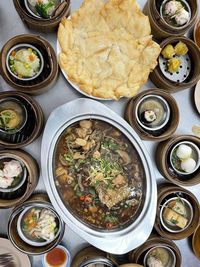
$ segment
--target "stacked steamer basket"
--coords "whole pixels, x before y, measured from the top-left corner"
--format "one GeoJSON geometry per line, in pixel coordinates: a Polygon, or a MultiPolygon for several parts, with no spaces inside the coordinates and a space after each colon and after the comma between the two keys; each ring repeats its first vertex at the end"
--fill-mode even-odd
{"type": "Polygon", "coordinates": [[[1,188],[0,189],[0,208],[8,208],[13,207],[21,203],[22,203],[30,197],[37,185],[39,177],[39,170],[38,165],[35,159],[29,154],[28,153],[21,150],[12,150],[9,149],[5,150],[1,150],[0,153],[0,157],[2,162],[8,162],[8,159],[14,160],[19,162],[22,164],[25,171],[25,178],[24,182],[17,190],[13,191],[12,189],[8,190],[8,188],[6,191],[1,188]]]}
{"type": "Polygon", "coordinates": [[[129,253],[129,261],[131,262],[135,262],[142,265],[143,266],[149,266],[147,265],[146,264],[146,258],[148,257],[148,253],[153,249],[158,248],[169,250],[172,256],[171,265],[165,265],[168,266],[181,267],[182,260],[181,253],[179,249],[174,242],[169,239],[165,237],[161,237],[157,234],[153,233],[152,234],[144,244],[134,250],[129,253]]]}
{"type": "MultiPolygon", "coordinates": [[[[200,148],[200,140],[198,137],[190,135],[182,135],[180,136],[176,136],[169,139],[165,141],[160,143],[157,148],[156,155],[156,160],[157,166],[160,171],[163,175],[166,178],[171,182],[177,185],[182,186],[190,186],[197,185],[200,183],[199,160],[199,153],[197,152],[196,164],[196,168],[192,171],[188,173],[186,172],[181,172],[176,170],[173,165],[172,161],[170,160],[170,156],[172,156],[172,150],[175,146],[183,144],[184,146],[188,143],[190,147],[193,143],[198,152],[200,148]]],[[[178,157],[177,160],[179,161],[178,157]]]]}
{"type": "MultiPolygon", "coordinates": [[[[187,53],[180,57],[180,67],[176,70],[172,72],[169,71],[167,66],[170,60],[163,59],[162,51],[160,55],[158,60],[158,64],[154,71],[150,74],[150,78],[153,83],[159,88],[163,88],[169,92],[177,92],[181,90],[193,87],[197,83],[200,78],[200,62],[196,59],[200,57],[200,52],[197,46],[193,41],[188,38],[181,36],[173,36],[163,40],[160,44],[162,50],[168,45],[176,46],[180,42],[186,45],[188,49],[187,53]]],[[[174,55],[171,57],[177,59],[177,55],[174,55]]]]}
{"type": "Polygon", "coordinates": [[[166,1],[158,0],[159,1],[153,0],[148,0],[145,5],[144,12],[149,18],[151,26],[152,32],[155,38],[161,40],[170,36],[184,35],[195,23],[197,19],[198,15],[198,0],[190,0],[186,2],[189,6],[188,8],[190,19],[188,22],[182,25],[175,25],[171,24],[171,25],[164,20],[163,15],[161,11],[163,3],[169,2],[170,1],[166,1]]]}
{"type": "MultiPolygon", "coordinates": [[[[15,247],[21,251],[21,252],[26,253],[30,255],[39,255],[45,253],[49,251],[58,245],[61,241],[63,237],[65,228],[64,223],[54,209],[49,201],[47,194],[35,194],[30,197],[27,201],[19,205],[17,205],[10,216],[8,224],[8,234],[9,238],[15,247]],[[23,229],[23,217],[21,216],[27,208],[29,212],[29,210],[34,209],[39,209],[43,210],[45,209],[49,211],[53,212],[54,216],[56,216],[57,224],[57,234],[54,239],[50,240],[50,242],[46,242],[39,240],[33,242],[28,236],[22,235],[23,229]]],[[[45,223],[47,223],[48,217],[46,217],[45,223]]],[[[27,214],[25,213],[24,217],[27,214]]],[[[45,227],[45,225],[42,226],[45,227]]]]}
{"type": "Polygon", "coordinates": [[[90,246],[83,249],[76,254],[71,264],[72,267],[89,266],[93,264],[104,264],[105,266],[116,267],[117,265],[117,264],[114,260],[110,258],[109,254],[94,247],[90,246]]]}
{"type": "MultiPolygon", "coordinates": [[[[23,126],[19,131],[15,132],[0,131],[0,146],[6,148],[20,148],[29,144],[33,142],[41,133],[43,128],[44,122],[44,117],[43,112],[39,104],[32,98],[23,93],[19,92],[16,92],[10,91],[8,92],[1,92],[0,95],[0,110],[1,108],[1,103],[8,101],[10,99],[17,101],[23,106],[26,111],[27,118],[23,126]]],[[[21,115],[24,116],[26,115],[21,115]]]]}
{"type": "MultiPolygon", "coordinates": [[[[13,245],[21,252],[31,255],[37,255],[45,253],[51,250],[60,243],[64,235],[65,225],[50,203],[46,194],[38,194],[31,196],[38,183],[40,174],[38,165],[36,161],[31,155],[24,151],[18,149],[29,145],[41,135],[44,125],[44,115],[41,107],[36,100],[27,95],[38,95],[43,93],[50,89],[56,82],[58,75],[58,68],[57,57],[51,44],[45,39],[37,35],[29,34],[20,34],[8,40],[0,51],[0,72],[3,78],[15,91],[6,91],[0,93],[0,146],[2,149],[0,152],[0,169],[1,173],[0,190],[0,208],[14,208],[10,216],[8,224],[8,237],[13,245]],[[38,237],[38,241],[25,234],[26,225],[24,223],[24,218],[33,210],[39,212],[41,220],[43,215],[43,224],[42,231],[46,230],[48,235],[49,229],[55,228],[55,238],[47,240],[38,237]],[[55,217],[55,222],[51,223],[50,216],[55,217]]],[[[41,18],[31,15],[27,9],[26,1],[13,1],[16,8],[20,16],[29,28],[45,32],[54,31],[56,30],[63,16],[69,15],[70,9],[70,1],[59,1],[51,17],[47,19],[41,18]]],[[[36,225],[39,227],[39,220],[36,225]]]]}
{"type": "Polygon", "coordinates": [[[43,128],[44,118],[42,110],[39,104],[32,98],[20,92],[7,91],[9,92],[0,92],[0,116],[1,120],[0,131],[0,141],[1,151],[0,150],[1,161],[1,181],[3,188],[0,189],[0,208],[10,208],[22,203],[30,197],[37,185],[39,178],[39,168],[35,159],[28,153],[22,150],[16,150],[31,143],[39,137],[43,128]],[[12,185],[18,177],[14,177],[18,168],[22,168],[24,180],[18,187],[14,188],[12,185]],[[14,180],[12,184],[5,184],[5,180],[4,173],[8,175],[12,173],[14,180]]]}
{"type": "Polygon", "coordinates": [[[189,191],[180,187],[176,186],[172,184],[162,184],[159,188],[157,208],[157,212],[155,224],[155,228],[158,233],[163,237],[168,238],[172,240],[178,240],[183,239],[192,235],[197,227],[199,222],[200,210],[198,201],[194,195],[189,191]],[[181,203],[178,210],[172,205],[179,203],[177,202],[181,203]],[[182,206],[186,209],[182,214],[181,210],[181,206],[182,206]],[[181,212],[182,216],[179,216],[181,212]],[[174,213],[175,210],[177,211],[174,213]]]}
{"type": "Polygon", "coordinates": [[[132,98],[128,103],[125,110],[125,118],[139,135],[142,139],[147,140],[153,140],[158,141],[165,140],[172,136],[176,130],[178,126],[179,120],[179,110],[175,100],[170,94],[163,90],[155,88],[142,92],[135,97],[132,98]],[[147,111],[151,110],[157,117],[152,123],[144,121],[143,115],[145,111],[145,105],[144,100],[146,103],[146,109],[147,111]],[[143,109],[141,113],[140,109],[143,109]]]}
{"type": "Polygon", "coordinates": [[[53,12],[52,16],[48,18],[44,18],[38,15],[37,12],[33,12],[29,4],[32,1],[24,0],[13,0],[16,9],[23,22],[31,29],[38,31],[45,32],[52,32],[56,31],[60,22],[63,16],[64,17],[68,17],[70,14],[70,0],[56,1],[58,2],[56,8],[53,12]]]}
{"type": "MultiPolygon", "coordinates": [[[[149,16],[153,36],[160,42],[161,52],[159,57],[157,66],[150,75],[150,79],[158,88],[145,91],[132,98],[126,105],[124,117],[139,135],[144,140],[150,140],[161,141],[158,145],[156,151],[155,158],[158,169],[163,176],[171,182],[170,184],[160,184],[158,188],[158,198],[156,219],[154,227],[158,234],[162,237],[157,241],[160,245],[162,238],[166,239],[169,242],[186,238],[194,234],[192,244],[195,255],[200,258],[200,248],[198,239],[200,235],[199,226],[199,217],[200,215],[199,202],[193,193],[181,187],[196,186],[200,185],[199,152],[200,146],[198,137],[190,135],[177,135],[173,136],[177,129],[179,124],[179,117],[178,106],[175,100],[169,93],[178,92],[182,90],[191,88],[197,84],[200,78],[200,66],[199,62],[200,54],[199,50],[200,26],[198,15],[198,5],[197,1],[179,1],[188,10],[189,18],[187,22],[182,25],[178,25],[175,20],[175,16],[172,16],[172,24],[166,20],[166,11],[163,12],[166,3],[171,6],[177,1],[162,1],[148,0],[144,8],[145,14],[149,16]],[[168,121],[159,128],[153,127],[157,119],[156,107],[151,104],[146,105],[146,114],[143,102],[150,97],[155,95],[164,97],[169,105],[171,113],[168,121]],[[184,158],[179,157],[175,154],[180,145],[184,145],[191,148],[192,154],[184,158]],[[195,22],[194,35],[194,42],[183,35],[194,26],[195,22]],[[177,200],[181,203],[178,209],[184,206],[186,213],[177,212],[176,208],[177,200]],[[181,168],[176,170],[176,161],[181,168]],[[179,223],[179,219],[185,221],[185,224],[179,223]],[[179,216],[177,220],[173,216],[179,216]],[[178,61],[179,67],[175,66],[178,61]],[[143,111],[140,115],[139,110],[143,111]],[[170,56],[170,47],[172,54],[170,56]],[[165,54],[166,50],[169,54],[165,54]],[[175,210],[178,214],[174,213],[175,210]]],[[[144,261],[146,252],[150,247],[145,248],[148,241],[130,254],[129,262],[136,262],[145,266],[150,266],[144,261]]],[[[181,252],[179,251],[179,256],[175,266],[181,266],[181,252]]]]}
{"type": "Polygon", "coordinates": [[[3,47],[0,54],[1,63],[0,66],[0,71],[3,78],[9,85],[19,91],[23,92],[27,94],[35,95],[43,93],[51,88],[55,83],[57,79],[58,75],[58,65],[56,55],[52,47],[49,42],[42,37],[30,34],[19,35],[14,37],[7,41],[7,42],[3,47]],[[25,46],[29,49],[37,49],[41,56],[40,61],[40,65],[43,61],[43,67],[39,75],[29,78],[29,79],[18,77],[12,73],[9,68],[9,60],[8,56],[14,51],[11,50],[21,45],[25,46]]]}

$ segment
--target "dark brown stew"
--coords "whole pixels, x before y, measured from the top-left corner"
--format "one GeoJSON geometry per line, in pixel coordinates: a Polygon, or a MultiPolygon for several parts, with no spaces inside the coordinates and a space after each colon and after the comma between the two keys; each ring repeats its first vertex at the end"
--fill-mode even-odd
{"type": "Polygon", "coordinates": [[[141,160],[136,150],[126,136],[113,126],[105,122],[98,120],[83,120],[67,128],[62,134],[57,143],[54,154],[55,162],[55,183],[61,199],[69,210],[78,218],[87,224],[103,230],[121,228],[129,224],[135,220],[142,208],[143,200],[145,196],[145,176],[141,160]]]}

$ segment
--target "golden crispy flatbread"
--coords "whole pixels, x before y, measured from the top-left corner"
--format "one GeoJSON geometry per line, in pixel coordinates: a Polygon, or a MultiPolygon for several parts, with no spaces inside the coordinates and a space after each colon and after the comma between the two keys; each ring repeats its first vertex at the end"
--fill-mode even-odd
{"type": "Polygon", "coordinates": [[[157,58],[160,52],[160,46],[152,40],[151,31],[148,17],[143,14],[135,0],[110,0],[105,2],[104,0],[85,0],[80,8],[72,15],[70,19],[63,18],[59,26],[58,34],[58,38],[61,49],[59,56],[59,64],[66,74],[69,80],[78,85],[80,89],[90,95],[105,98],[119,99],[121,97],[131,97],[135,95],[141,87],[147,81],[149,74],[157,65],[157,58]]]}

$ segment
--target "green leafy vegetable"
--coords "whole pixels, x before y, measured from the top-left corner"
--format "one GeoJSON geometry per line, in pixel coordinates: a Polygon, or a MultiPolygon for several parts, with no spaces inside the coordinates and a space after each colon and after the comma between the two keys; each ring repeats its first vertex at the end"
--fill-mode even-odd
{"type": "Polygon", "coordinates": [[[47,19],[51,17],[50,16],[52,12],[55,8],[55,2],[53,1],[49,1],[49,2],[45,4],[43,3],[37,3],[35,7],[37,11],[41,16],[42,17],[47,19]]]}
{"type": "Polygon", "coordinates": [[[70,163],[72,163],[74,159],[73,160],[73,155],[68,153],[69,154],[64,154],[63,156],[66,161],[70,163]]]}
{"type": "Polygon", "coordinates": [[[112,215],[106,215],[104,219],[106,221],[104,222],[108,222],[117,223],[118,222],[118,218],[112,215]]]}

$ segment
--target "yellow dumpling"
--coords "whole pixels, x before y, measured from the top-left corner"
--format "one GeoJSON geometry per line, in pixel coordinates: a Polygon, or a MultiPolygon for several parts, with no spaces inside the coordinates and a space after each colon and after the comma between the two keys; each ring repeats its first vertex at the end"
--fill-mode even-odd
{"type": "Polygon", "coordinates": [[[177,56],[178,55],[179,56],[186,55],[188,51],[188,48],[186,44],[180,41],[181,42],[177,43],[174,49],[177,56]]]}
{"type": "Polygon", "coordinates": [[[162,51],[161,53],[165,59],[169,59],[173,58],[173,57],[175,54],[174,47],[170,44],[169,44],[166,46],[165,47],[162,51]]]}
{"type": "Polygon", "coordinates": [[[168,70],[170,73],[173,73],[178,71],[179,69],[181,64],[181,60],[177,58],[172,58],[174,59],[171,59],[167,62],[168,70]]]}

